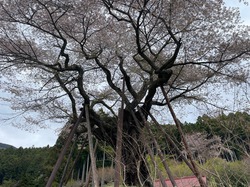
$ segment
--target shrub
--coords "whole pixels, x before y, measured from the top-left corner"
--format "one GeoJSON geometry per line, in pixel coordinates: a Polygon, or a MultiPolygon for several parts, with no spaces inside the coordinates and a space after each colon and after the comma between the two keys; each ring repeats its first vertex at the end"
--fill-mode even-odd
{"type": "Polygon", "coordinates": [[[250,181],[249,166],[245,164],[245,161],[242,161],[228,162],[222,159],[218,158],[214,158],[209,160],[205,163],[204,168],[208,171],[207,174],[208,180],[211,186],[222,187],[226,187],[230,186],[235,187],[245,187],[249,185],[250,181]]]}

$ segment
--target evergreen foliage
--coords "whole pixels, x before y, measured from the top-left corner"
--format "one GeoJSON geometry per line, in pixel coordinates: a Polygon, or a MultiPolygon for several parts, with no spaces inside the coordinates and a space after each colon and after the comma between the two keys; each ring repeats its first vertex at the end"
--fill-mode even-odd
{"type": "Polygon", "coordinates": [[[10,148],[0,150],[0,185],[4,187],[10,186],[14,186],[37,187],[43,187],[50,172],[51,166],[48,161],[50,160],[52,155],[50,155],[52,148],[48,147],[41,148],[25,148],[25,149],[21,147],[17,149],[10,148]]]}
{"type": "MultiPolygon", "coordinates": [[[[219,157],[206,158],[204,162],[200,163],[200,167],[203,175],[207,176],[211,187],[224,186],[230,186],[243,187],[250,184],[249,156],[250,150],[250,115],[246,113],[236,112],[227,115],[223,114],[213,118],[206,115],[199,117],[196,123],[187,123],[183,124],[183,130],[187,136],[202,135],[207,141],[215,137],[219,137],[220,143],[226,148],[234,153],[233,159],[229,159],[227,152],[221,152],[219,157]]],[[[44,187],[51,172],[65,140],[61,137],[59,137],[54,147],[34,148],[21,148],[16,149],[11,147],[6,149],[0,149],[0,187],[6,187],[14,186],[19,187],[44,187]]],[[[157,127],[151,124],[152,131],[157,135],[157,140],[165,154],[167,162],[175,177],[180,177],[192,175],[191,171],[165,139],[164,133],[160,131],[157,127]]],[[[112,163],[113,151],[111,147],[99,141],[96,151],[97,166],[102,173],[103,159],[103,152],[106,153],[104,166],[111,171],[104,173],[112,175],[112,163]]],[[[81,155],[74,167],[73,178],[78,179],[82,174],[82,167],[88,158],[87,148],[81,152],[81,155]]],[[[173,125],[162,125],[181,149],[182,149],[181,139],[175,126],[173,125]]],[[[60,168],[53,185],[58,186],[67,159],[65,156],[64,163],[60,168]]],[[[163,170],[163,165],[157,154],[156,149],[153,144],[149,145],[153,148],[156,162],[158,163],[158,169],[163,170]]],[[[79,149],[76,144],[70,163],[70,169],[79,149]]],[[[148,163],[151,163],[150,167],[153,172],[154,166],[148,156],[148,163]]],[[[202,149],[207,146],[208,150],[212,147],[206,145],[202,149]]],[[[155,178],[160,177],[152,173],[155,178]]],[[[203,144],[206,141],[201,139],[203,144]]],[[[196,159],[198,164],[199,159],[196,159]]]]}

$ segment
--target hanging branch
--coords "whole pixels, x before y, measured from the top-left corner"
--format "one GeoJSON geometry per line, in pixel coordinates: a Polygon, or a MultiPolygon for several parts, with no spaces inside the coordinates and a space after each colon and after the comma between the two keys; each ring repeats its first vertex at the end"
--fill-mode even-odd
{"type": "Polygon", "coordinates": [[[149,113],[149,115],[152,120],[157,126],[157,128],[158,128],[164,133],[167,140],[175,149],[181,157],[181,158],[186,164],[193,173],[194,171],[194,170],[192,166],[187,159],[183,154],[176,144],[172,139],[170,135],[166,133],[164,129],[162,127],[157,121],[151,113],[149,113]]]}
{"type": "Polygon", "coordinates": [[[158,165],[155,160],[154,155],[152,150],[146,142],[145,145],[145,146],[148,153],[150,157],[153,164],[156,168],[157,175],[159,176],[162,186],[163,187],[167,187],[166,183],[161,171],[160,170],[158,165]]]}
{"type": "Polygon", "coordinates": [[[172,116],[177,127],[179,133],[180,133],[182,141],[184,145],[185,150],[186,148],[187,155],[193,168],[194,175],[196,176],[201,186],[202,187],[208,187],[202,178],[202,177],[193,159],[192,155],[190,151],[186,140],[184,136],[180,122],[177,118],[175,113],[170,103],[162,84],[161,89],[161,90],[164,96],[169,109],[172,116]]]}
{"type": "Polygon", "coordinates": [[[143,120],[143,122],[150,136],[151,137],[156,148],[161,160],[163,163],[165,169],[173,186],[173,187],[177,187],[177,185],[175,181],[172,173],[168,165],[165,160],[164,156],[160,147],[158,143],[149,126],[140,108],[138,106],[138,111],[139,111],[141,116],[143,120]]]}
{"type": "MultiPolygon", "coordinates": [[[[135,124],[136,124],[137,129],[138,128],[137,130],[141,130],[140,131],[143,129],[139,129],[142,126],[141,122],[137,119],[139,118],[137,117],[141,118],[139,113],[139,116],[138,115],[138,113],[136,113],[132,110],[130,110],[130,112],[135,124]]],[[[149,181],[148,178],[144,180],[144,185],[142,182],[139,175],[138,174],[138,179],[140,182],[140,186],[150,186],[154,185],[151,183],[154,181],[149,181]]],[[[142,158],[143,162],[146,163],[145,159],[144,158],[143,153],[139,150],[137,151],[140,152],[136,154],[139,154],[138,157],[142,158]]],[[[142,172],[146,172],[149,173],[149,169],[146,165],[144,169],[146,169],[142,172]]],[[[135,139],[132,140],[135,141],[135,139]]],[[[130,145],[133,146],[133,144],[130,145]]],[[[137,143],[136,141],[135,143],[137,143]]]]}
{"type": "MultiPolygon", "coordinates": [[[[102,169],[101,183],[101,187],[103,187],[104,183],[104,176],[105,162],[105,149],[103,149],[103,156],[102,169]]],[[[104,147],[106,147],[106,141],[104,144],[104,147]]]]}
{"type": "Polygon", "coordinates": [[[84,140],[78,153],[75,160],[74,161],[74,162],[68,173],[68,174],[65,179],[64,182],[65,186],[66,185],[70,177],[70,172],[71,174],[76,164],[79,159],[85,145],[87,140],[84,139],[84,140]]]}

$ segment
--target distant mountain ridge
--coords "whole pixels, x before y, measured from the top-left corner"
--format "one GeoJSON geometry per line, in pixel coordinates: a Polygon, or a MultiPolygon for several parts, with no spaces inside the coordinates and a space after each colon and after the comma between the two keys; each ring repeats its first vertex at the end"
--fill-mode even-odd
{"type": "Polygon", "coordinates": [[[0,149],[14,148],[16,147],[13,146],[8,144],[0,143],[0,149]]]}

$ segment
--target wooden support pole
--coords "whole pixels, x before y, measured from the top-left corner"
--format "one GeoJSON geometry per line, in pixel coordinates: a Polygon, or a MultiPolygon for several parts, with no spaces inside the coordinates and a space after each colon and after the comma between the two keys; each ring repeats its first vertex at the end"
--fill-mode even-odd
{"type": "Polygon", "coordinates": [[[180,122],[177,118],[175,113],[169,100],[163,86],[161,86],[161,90],[164,96],[168,106],[170,112],[176,125],[179,132],[181,136],[184,146],[184,147],[187,152],[188,157],[193,168],[194,175],[196,176],[201,186],[202,187],[208,187],[202,178],[202,177],[194,161],[191,153],[186,140],[184,136],[180,122]]]}
{"type": "Polygon", "coordinates": [[[93,144],[93,140],[91,128],[90,122],[89,111],[89,105],[87,104],[86,103],[85,108],[86,122],[87,126],[88,136],[89,147],[91,163],[92,175],[93,177],[94,187],[99,187],[99,182],[97,173],[96,164],[96,160],[94,148],[93,144]]]}
{"type": "Polygon", "coordinates": [[[47,182],[46,187],[51,187],[57,172],[59,168],[60,167],[63,160],[65,154],[71,143],[71,141],[73,137],[78,126],[82,120],[82,119],[84,112],[85,111],[81,111],[80,116],[78,118],[77,122],[76,122],[71,130],[69,135],[64,146],[63,147],[57,161],[49,178],[47,182]]]}
{"type": "MultiPolygon", "coordinates": [[[[121,109],[119,109],[118,116],[117,132],[116,147],[115,165],[115,170],[114,183],[114,187],[119,187],[120,183],[121,174],[122,150],[123,132],[123,128],[124,110],[123,112],[124,104],[124,98],[122,98],[121,107],[121,109]]],[[[122,89],[124,95],[125,84],[125,81],[123,78],[123,82],[122,89]]]]}
{"type": "Polygon", "coordinates": [[[159,145],[151,130],[149,125],[148,124],[140,108],[138,106],[138,109],[143,120],[143,122],[150,136],[151,137],[156,148],[161,160],[166,171],[173,186],[173,187],[177,187],[177,185],[175,181],[172,173],[167,163],[166,162],[166,161],[159,145]]]}

